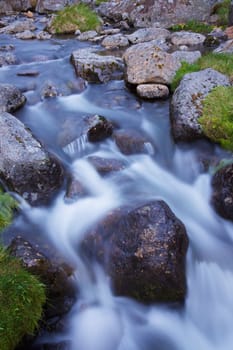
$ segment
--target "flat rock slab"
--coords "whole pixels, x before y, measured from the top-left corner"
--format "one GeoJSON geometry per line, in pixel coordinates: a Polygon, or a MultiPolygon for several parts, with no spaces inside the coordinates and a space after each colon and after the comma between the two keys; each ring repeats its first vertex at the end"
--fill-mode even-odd
{"type": "Polygon", "coordinates": [[[31,133],[25,125],[9,113],[4,112],[0,114],[0,177],[12,191],[17,192],[31,203],[46,203],[48,200],[61,185],[63,181],[63,171],[59,164],[45,151],[40,143],[33,137],[31,133]]]}
{"type": "Polygon", "coordinates": [[[161,28],[156,28],[153,27],[149,28],[145,28],[139,29],[133,33],[129,35],[126,36],[128,39],[130,43],[134,44],[156,40],[160,39],[165,41],[166,40],[170,37],[170,33],[168,30],[161,28]]]}
{"type": "Polygon", "coordinates": [[[188,32],[184,31],[179,31],[181,32],[176,32],[171,35],[171,40],[172,44],[177,46],[184,45],[191,46],[195,45],[199,45],[203,43],[205,41],[206,37],[203,35],[199,33],[188,32]]]}
{"type": "Polygon", "coordinates": [[[212,89],[218,86],[229,86],[230,82],[228,77],[212,69],[210,68],[197,72],[186,74],[181,81],[179,86],[174,92],[171,103],[171,121],[172,133],[175,141],[192,141],[204,137],[204,135],[198,120],[202,113],[202,100],[210,93],[212,89]]]}
{"type": "Polygon", "coordinates": [[[124,64],[122,59],[117,57],[111,56],[106,56],[103,54],[97,52],[91,48],[83,48],[85,49],[80,49],[73,52],[71,56],[71,61],[75,68],[76,74],[89,82],[94,82],[94,83],[98,82],[103,83],[113,80],[118,79],[122,79],[123,77],[124,64]]]}
{"type": "Polygon", "coordinates": [[[157,43],[152,41],[153,42],[138,44],[134,45],[127,49],[123,57],[126,65],[126,81],[132,84],[155,83],[159,83],[163,84],[168,85],[170,84],[176,72],[181,65],[179,61],[170,54],[161,50],[157,45],[157,43]]]}

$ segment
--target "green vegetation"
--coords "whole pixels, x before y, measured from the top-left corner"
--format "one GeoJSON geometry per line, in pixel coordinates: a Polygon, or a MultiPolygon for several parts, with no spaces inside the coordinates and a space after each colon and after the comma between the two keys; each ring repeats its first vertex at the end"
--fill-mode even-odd
{"type": "Polygon", "coordinates": [[[180,30],[190,31],[198,33],[208,34],[209,33],[214,29],[214,25],[210,25],[204,22],[200,22],[195,20],[190,20],[185,23],[181,23],[171,26],[169,29],[173,31],[182,31],[180,30]]]}
{"type": "Polygon", "coordinates": [[[62,10],[58,12],[54,18],[50,27],[50,32],[51,30],[58,34],[64,34],[73,33],[77,30],[84,31],[93,30],[97,29],[100,24],[100,20],[96,13],[91,10],[86,4],[81,4],[81,3],[77,5],[73,5],[66,7],[62,10]]]}
{"type": "Polygon", "coordinates": [[[12,257],[2,248],[0,248],[0,350],[13,350],[25,334],[31,334],[35,331],[42,314],[42,307],[45,301],[45,294],[43,285],[33,276],[23,269],[18,260],[12,257]]]}
{"type": "Polygon", "coordinates": [[[233,87],[227,87],[219,86],[212,90],[203,101],[203,110],[202,115],[199,119],[199,122],[206,136],[213,141],[218,143],[224,148],[228,150],[233,151],[233,93],[233,87]]]}
{"type": "Polygon", "coordinates": [[[17,202],[7,193],[3,193],[3,192],[0,187],[0,232],[7,226],[10,224],[13,218],[13,212],[17,207],[17,202]]]}
{"type": "Polygon", "coordinates": [[[181,80],[185,74],[197,71],[208,68],[212,68],[220,72],[221,73],[228,75],[229,77],[233,77],[233,55],[231,54],[215,53],[211,53],[204,55],[198,59],[195,63],[191,64],[184,62],[182,62],[182,64],[178,71],[177,71],[175,76],[171,84],[171,90],[174,91],[179,84],[181,80]]]}
{"type": "Polygon", "coordinates": [[[226,26],[228,23],[229,7],[231,0],[223,0],[223,1],[218,3],[214,6],[214,10],[213,13],[217,14],[219,18],[218,25],[222,26],[226,26]]]}
{"type": "Polygon", "coordinates": [[[109,1],[107,0],[95,0],[95,5],[98,6],[102,3],[105,2],[109,1]]]}

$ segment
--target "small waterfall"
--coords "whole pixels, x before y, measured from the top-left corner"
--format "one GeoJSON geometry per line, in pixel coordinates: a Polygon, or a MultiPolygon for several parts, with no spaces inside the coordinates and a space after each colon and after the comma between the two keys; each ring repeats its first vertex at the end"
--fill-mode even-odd
{"type": "Polygon", "coordinates": [[[82,135],[71,142],[61,149],[68,155],[73,158],[73,157],[82,155],[88,146],[88,139],[87,134],[84,134],[82,135]]]}

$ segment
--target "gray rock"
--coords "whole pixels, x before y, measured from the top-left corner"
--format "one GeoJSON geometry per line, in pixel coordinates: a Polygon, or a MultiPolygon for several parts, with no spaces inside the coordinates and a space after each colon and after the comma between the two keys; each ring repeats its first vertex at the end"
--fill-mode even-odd
{"type": "Polygon", "coordinates": [[[8,52],[6,53],[0,54],[0,68],[1,66],[14,65],[18,63],[18,59],[17,58],[13,53],[8,52]]]}
{"type": "Polygon", "coordinates": [[[202,111],[202,101],[208,94],[211,90],[217,86],[229,86],[230,84],[228,77],[212,69],[209,68],[198,72],[186,74],[181,81],[179,86],[174,92],[171,103],[171,111],[172,131],[175,141],[191,141],[200,138],[204,136],[199,123],[198,124],[198,119],[201,115],[202,111]]]}
{"type": "Polygon", "coordinates": [[[212,9],[213,4],[217,2],[214,0],[191,0],[187,1],[181,0],[172,0],[166,1],[148,0],[140,1],[124,0],[120,1],[110,0],[110,1],[102,3],[98,8],[99,13],[104,17],[106,17],[113,21],[118,22],[125,19],[135,27],[147,27],[155,25],[164,27],[168,27],[173,24],[182,23],[192,19],[200,21],[208,19],[212,9]]]}
{"type": "Polygon", "coordinates": [[[35,33],[33,33],[33,32],[29,30],[26,30],[22,32],[16,34],[16,38],[20,39],[25,40],[35,39],[36,37],[35,33]]]}
{"type": "Polygon", "coordinates": [[[115,35],[106,36],[108,37],[104,38],[101,44],[103,46],[110,49],[116,48],[125,47],[129,45],[129,41],[128,40],[124,35],[120,34],[113,34],[115,35]]]}
{"type": "Polygon", "coordinates": [[[44,13],[55,12],[63,9],[65,6],[80,2],[78,1],[80,0],[37,0],[36,8],[36,12],[43,14],[44,13]]]}
{"type": "Polygon", "coordinates": [[[4,0],[0,0],[0,14],[10,14],[10,13],[18,11],[18,12],[25,11],[31,8],[31,0],[7,0],[9,1],[4,0]]]}
{"type": "Polygon", "coordinates": [[[126,36],[130,42],[130,43],[134,44],[156,40],[161,39],[165,41],[170,37],[170,32],[167,30],[162,28],[158,28],[150,27],[152,28],[147,28],[139,29],[133,33],[129,35],[126,36]]]}
{"type": "Polygon", "coordinates": [[[148,43],[137,44],[127,49],[123,56],[126,66],[126,79],[129,83],[134,84],[153,83],[170,84],[176,72],[180,66],[180,62],[176,59],[170,54],[163,51],[152,41],[148,43]]]}
{"type": "Polygon", "coordinates": [[[45,31],[41,31],[36,34],[36,38],[39,40],[46,40],[50,39],[52,35],[45,31]]]}
{"type": "Polygon", "coordinates": [[[169,95],[169,90],[167,86],[166,85],[158,84],[140,84],[142,85],[138,85],[136,89],[138,95],[143,98],[148,99],[164,99],[168,97],[169,95]]]}
{"type": "Polygon", "coordinates": [[[86,41],[94,38],[98,35],[96,31],[94,30],[89,30],[91,31],[87,31],[79,34],[81,35],[78,36],[78,40],[82,41],[86,41]]]}
{"type": "Polygon", "coordinates": [[[184,61],[191,64],[198,60],[201,56],[201,52],[199,51],[176,51],[172,53],[172,56],[176,58],[180,63],[183,61],[184,61]]]}
{"type": "Polygon", "coordinates": [[[225,41],[227,42],[221,44],[221,45],[213,51],[216,53],[228,53],[232,54],[233,52],[233,39],[229,40],[225,41]]]}
{"type": "Polygon", "coordinates": [[[71,62],[73,63],[77,75],[90,82],[99,82],[104,83],[110,80],[122,79],[123,75],[124,65],[122,59],[117,57],[111,56],[106,56],[98,54],[94,49],[90,48],[83,48],[85,49],[80,49],[73,52],[71,56],[71,62]]]}
{"type": "Polygon", "coordinates": [[[26,98],[25,97],[18,88],[12,85],[8,84],[0,84],[0,113],[3,112],[10,112],[14,111],[19,108],[26,102],[26,98]]]}
{"type": "Polygon", "coordinates": [[[171,40],[172,44],[177,46],[184,45],[190,46],[203,44],[206,38],[205,36],[199,33],[195,33],[186,31],[179,31],[181,32],[176,32],[171,35],[171,40]]]}
{"type": "Polygon", "coordinates": [[[185,268],[185,257],[188,244],[188,240],[185,228],[181,221],[175,216],[165,202],[161,201],[152,201],[154,202],[145,203],[136,207],[127,207],[119,208],[110,213],[87,234],[84,243],[83,250],[87,250],[88,254],[95,258],[103,264],[109,275],[113,283],[114,290],[117,294],[129,296],[147,302],[163,301],[167,302],[183,301],[186,293],[185,268]]]}
{"type": "Polygon", "coordinates": [[[8,186],[13,191],[21,195],[31,203],[46,203],[54,193],[60,187],[63,180],[63,172],[60,166],[43,148],[41,144],[34,138],[29,130],[16,118],[10,114],[4,112],[0,114],[0,155],[0,177],[8,186]]]}
{"type": "Polygon", "coordinates": [[[27,30],[34,31],[36,28],[33,22],[33,20],[29,19],[27,20],[22,20],[24,21],[17,20],[5,27],[0,29],[0,33],[13,34],[19,33],[23,32],[27,30]]]}

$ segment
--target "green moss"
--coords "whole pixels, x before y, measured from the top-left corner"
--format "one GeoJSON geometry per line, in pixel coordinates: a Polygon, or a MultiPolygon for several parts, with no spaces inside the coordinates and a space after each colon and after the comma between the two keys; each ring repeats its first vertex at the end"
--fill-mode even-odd
{"type": "Polygon", "coordinates": [[[181,80],[185,74],[197,71],[208,68],[212,68],[218,71],[223,74],[225,74],[229,76],[233,76],[233,55],[231,54],[217,53],[211,53],[204,55],[198,59],[195,63],[191,64],[185,63],[187,62],[182,62],[181,66],[177,71],[175,76],[171,84],[171,90],[174,91],[179,84],[181,80]]]}
{"type": "Polygon", "coordinates": [[[17,208],[17,202],[7,193],[3,193],[3,192],[0,187],[0,232],[7,226],[10,224],[13,218],[13,213],[15,211],[13,210],[17,208]]]}
{"type": "Polygon", "coordinates": [[[20,341],[24,335],[34,333],[42,314],[42,307],[45,301],[45,293],[43,285],[33,276],[21,267],[20,262],[14,258],[10,257],[8,253],[0,246],[0,350],[13,350],[20,341]]]}
{"type": "Polygon", "coordinates": [[[204,100],[203,103],[203,110],[202,115],[199,119],[199,122],[202,128],[205,135],[211,140],[220,144],[224,148],[228,150],[233,151],[233,87],[225,87],[219,86],[212,90],[204,100]]]}
{"type": "Polygon", "coordinates": [[[95,0],[95,5],[98,6],[102,3],[105,2],[109,1],[107,0],[95,0]]]}
{"type": "Polygon", "coordinates": [[[56,16],[53,20],[50,28],[58,34],[70,33],[74,33],[76,30],[80,30],[81,32],[91,30],[97,29],[100,24],[100,20],[96,13],[91,10],[86,4],[82,4],[75,5],[69,6],[62,10],[58,12],[56,16]]]}
{"type": "Polygon", "coordinates": [[[230,5],[231,0],[224,0],[224,1],[217,3],[214,8],[215,8],[214,13],[218,15],[219,19],[218,21],[218,25],[225,26],[228,24],[229,7],[230,5]]]}
{"type": "Polygon", "coordinates": [[[181,23],[174,25],[169,28],[172,31],[182,31],[180,30],[190,31],[198,33],[208,34],[209,33],[214,29],[214,26],[203,22],[201,22],[194,20],[190,20],[185,23],[181,23]]]}

